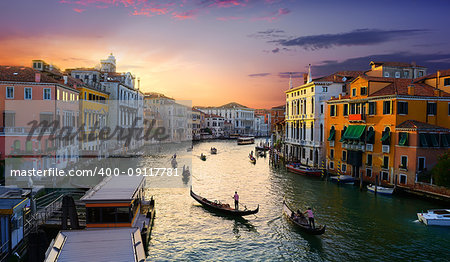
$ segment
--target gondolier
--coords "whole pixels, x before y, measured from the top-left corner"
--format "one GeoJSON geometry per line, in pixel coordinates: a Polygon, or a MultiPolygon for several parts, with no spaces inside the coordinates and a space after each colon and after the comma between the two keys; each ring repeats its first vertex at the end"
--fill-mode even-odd
{"type": "Polygon", "coordinates": [[[311,228],[315,228],[314,217],[313,210],[312,212],[311,207],[307,207],[309,208],[303,213],[307,214],[309,222],[309,224],[311,228]]]}
{"type": "Polygon", "coordinates": [[[235,197],[233,197],[235,201],[235,209],[238,210],[239,204],[239,196],[236,190],[234,196],[235,197]]]}

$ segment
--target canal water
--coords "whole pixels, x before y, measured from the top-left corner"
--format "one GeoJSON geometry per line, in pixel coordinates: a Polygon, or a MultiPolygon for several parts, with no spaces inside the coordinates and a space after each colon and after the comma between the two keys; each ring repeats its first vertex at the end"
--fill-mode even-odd
{"type": "MultiPolygon", "coordinates": [[[[146,196],[153,196],[156,201],[156,217],[150,247],[149,261],[283,261],[376,261],[411,260],[448,261],[450,248],[450,228],[428,227],[417,221],[416,213],[431,208],[443,208],[436,203],[400,196],[387,197],[373,194],[366,191],[360,192],[356,186],[341,186],[316,178],[305,177],[287,172],[283,169],[275,169],[269,166],[269,158],[258,158],[255,165],[249,162],[248,155],[255,145],[237,146],[235,140],[202,142],[195,145],[192,154],[192,184],[195,192],[211,200],[217,199],[232,204],[234,191],[238,191],[242,203],[252,210],[260,203],[260,210],[258,214],[245,217],[245,219],[235,219],[219,216],[204,209],[190,197],[188,188],[149,188],[146,196]],[[282,216],[282,206],[283,196],[293,207],[303,209],[309,206],[315,211],[316,223],[327,225],[327,229],[324,235],[312,236],[299,231],[282,216]],[[212,146],[218,149],[218,155],[210,155],[209,150],[212,146]],[[206,161],[201,161],[198,156],[204,152],[208,157],[206,161]]],[[[165,165],[173,152],[163,152],[163,158],[143,158],[141,165],[165,165]]],[[[179,152],[185,152],[186,148],[181,148],[179,152]]]]}

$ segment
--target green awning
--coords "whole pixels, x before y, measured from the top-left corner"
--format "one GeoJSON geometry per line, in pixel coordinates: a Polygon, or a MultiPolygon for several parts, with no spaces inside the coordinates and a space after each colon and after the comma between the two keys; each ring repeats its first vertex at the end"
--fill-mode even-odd
{"type": "Polygon", "coordinates": [[[400,133],[400,136],[399,145],[404,146],[408,145],[407,144],[408,133],[400,133]]]}
{"type": "Polygon", "coordinates": [[[419,133],[420,143],[421,147],[428,147],[428,142],[425,134],[421,133],[420,135],[419,133]]]}
{"type": "Polygon", "coordinates": [[[342,139],[357,140],[359,140],[364,132],[366,125],[350,125],[348,127],[343,135],[342,139]]]}
{"type": "Polygon", "coordinates": [[[374,138],[375,134],[375,131],[371,130],[372,131],[368,131],[366,139],[366,142],[371,142],[373,143],[374,138]]]}
{"type": "Polygon", "coordinates": [[[437,134],[428,134],[428,136],[429,136],[432,143],[432,146],[435,147],[439,147],[438,136],[437,134]]]}
{"type": "Polygon", "coordinates": [[[449,142],[447,136],[447,134],[442,134],[441,139],[442,137],[442,143],[443,147],[449,147],[449,142]]]}
{"type": "Polygon", "coordinates": [[[331,129],[330,131],[330,135],[328,139],[328,141],[334,141],[335,139],[335,129],[331,129]]]}
{"type": "Polygon", "coordinates": [[[388,140],[390,136],[390,132],[383,132],[383,134],[381,140],[383,142],[387,141],[388,140]]]}

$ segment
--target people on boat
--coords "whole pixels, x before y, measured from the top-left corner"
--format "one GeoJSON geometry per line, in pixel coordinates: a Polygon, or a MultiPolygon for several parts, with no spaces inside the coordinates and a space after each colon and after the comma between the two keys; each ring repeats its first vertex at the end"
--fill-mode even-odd
{"type": "Polygon", "coordinates": [[[176,153],[171,157],[174,159],[176,159],[177,156],[176,153]]]}
{"type": "Polygon", "coordinates": [[[311,207],[308,207],[307,211],[303,212],[306,214],[307,214],[309,222],[310,227],[315,228],[314,217],[313,211],[312,211],[311,207]]]}
{"type": "Polygon", "coordinates": [[[238,210],[239,206],[239,196],[236,190],[234,196],[234,198],[233,196],[235,203],[235,209],[238,210]]]}

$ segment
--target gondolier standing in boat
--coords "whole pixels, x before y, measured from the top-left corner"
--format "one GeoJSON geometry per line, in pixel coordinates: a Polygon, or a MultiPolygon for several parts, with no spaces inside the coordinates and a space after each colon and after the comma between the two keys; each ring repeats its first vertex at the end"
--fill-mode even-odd
{"type": "Polygon", "coordinates": [[[239,202],[239,196],[236,190],[234,196],[235,197],[233,197],[235,201],[235,209],[238,210],[239,202]]]}
{"type": "Polygon", "coordinates": [[[306,214],[307,214],[309,222],[310,227],[315,228],[314,217],[313,210],[312,212],[311,207],[308,207],[307,211],[303,212],[306,214]]]}

